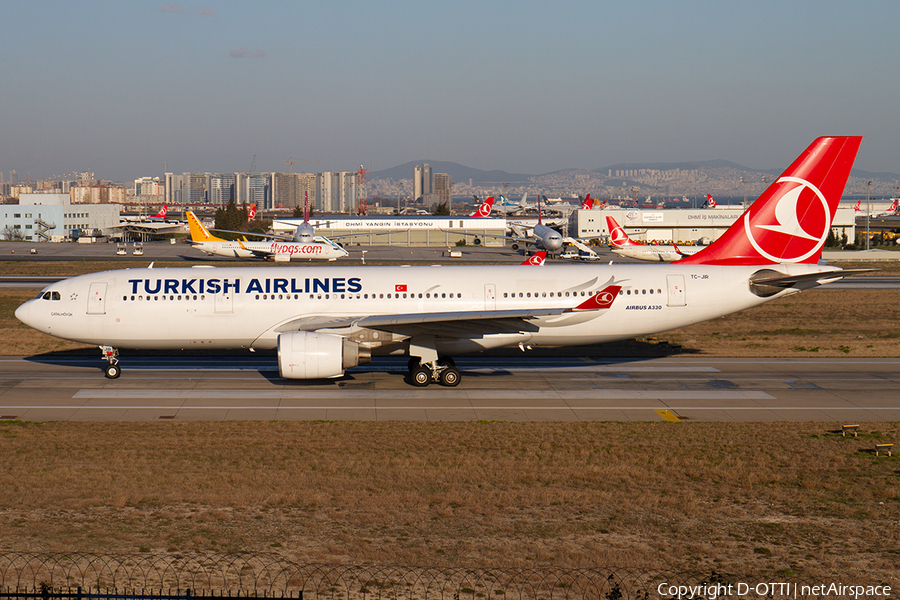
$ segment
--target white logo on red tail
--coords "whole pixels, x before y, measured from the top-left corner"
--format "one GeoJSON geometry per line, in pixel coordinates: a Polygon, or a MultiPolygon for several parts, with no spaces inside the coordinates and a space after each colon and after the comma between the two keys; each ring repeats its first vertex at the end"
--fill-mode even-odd
{"type": "Polygon", "coordinates": [[[257,208],[256,204],[251,204],[248,210],[248,219],[252,221],[255,217],[257,212],[257,208]]]}
{"type": "Polygon", "coordinates": [[[483,218],[489,217],[491,213],[494,197],[489,197],[482,203],[472,216],[472,217],[483,218]]]}
{"type": "Polygon", "coordinates": [[[622,227],[611,217],[607,216],[607,224],[610,234],[610,243],[615,246],[621,246],[630,245],[631,241],[629,237],[622,227]]]}
{"type": "Polygon", "coordinates": [[[820,190],[807,181],[796,177],[784,176],[775,182],[783,185],[775,193],[781,196],[767,203],[758,211],[749,210],[745,215],[744,226],[749,240],[758,253],[773,262],[802,262],[817,252],[825,244],[831,225],[831,216],[828,202],[820,190]],[[754,232],[754,227],[766,232],[754,232]],[[751,219],[755,222],[751,227],[751,219]]]}
{"type": "Polygon", "coordinates": [[[544,264],[547,253],[546,251],[540,251],[527,258],[521,265],[529,265],[540,266],[544,264]]]}
{"type": "Polygon", "coordinates": [[[156,215],[154,215],[154,218],[166,218],[167,212],[167,205],[164,205],[156,215]]]}

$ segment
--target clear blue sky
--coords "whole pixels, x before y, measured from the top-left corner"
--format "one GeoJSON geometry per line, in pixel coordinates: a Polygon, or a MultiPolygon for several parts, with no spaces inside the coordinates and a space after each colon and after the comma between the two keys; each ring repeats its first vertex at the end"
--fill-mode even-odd
{"type": "Polygon", "coordinates": [[[818,135],[865,135],[856,168],[900,173],[900,3],[894,0],[853,2],[822,0],[731,2],[714,1],[536,2],[527,0],[239,2],[213,0],[168,2],[6,0],[0,4],[0,86],[0,171],[35,178],[91,169],[100,178],[122,181],[169,172],[227,172],[250,169],[255,154],[256,170],[287,170],[287,158],[321,161],[293,167],[295,171],[354,170],[361,165],[379,170],[420,159],[452,161],[477,168],[536,174],[567,168],[601,168],[615,163],[725,159],[753,168],[783,168],[818,135]]]}

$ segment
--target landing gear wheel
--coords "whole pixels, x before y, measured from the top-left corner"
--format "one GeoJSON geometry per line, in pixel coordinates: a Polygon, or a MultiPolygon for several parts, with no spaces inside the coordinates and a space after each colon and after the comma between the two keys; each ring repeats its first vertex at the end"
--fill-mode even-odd
{"type": "Polygon", "coordinates": [[[455,366],[451,366],[440,372],[439,378],[440,384],[447,387],[454,387],[460,384],[461,378],[459,370],[455,366]]]}
{"type": "Polygon", "coordinates": [[[420,359],[417,357],[411,357],[408,362],[408,369],[411,373],[416,367],[420,365],[420,359]]]}
{"type": "Polygon", "coordinates": [[[427,387],[430,383],[432,379],[432,371],[428,368],[420,365],[411,370],[410,375],[410,381],[413,386],[420,387],[427,387]]]}
{"type": "Polygon", "coordinates": [[[111,379],[116,379],[121,375],[121,370],[118,364],[114,364],[110,363],[112,364],[107,365],[105,369],[105,374],[106,378],[111,379]]]}
{"type": "Polygon", "coordinates": [[[438,366],[444,366],[455,367],[455,362],[453,358],[448,356],[440,356],[438,359],[438,366]]]}

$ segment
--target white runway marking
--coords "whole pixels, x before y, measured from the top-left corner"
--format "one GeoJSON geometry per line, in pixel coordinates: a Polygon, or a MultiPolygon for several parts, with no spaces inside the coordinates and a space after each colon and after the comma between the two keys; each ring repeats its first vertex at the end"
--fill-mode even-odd
{"type": "MultiPolygon", "coordinates": [[[[766,392],[750,390],[696,390],[692,391],[678,390],[580,390],[558,391],[551,390],[533,391],[434,389],[423,390],[390,390],[389,394],[395,399],[406,399],[424,401],[439,399],[480,400],[496,400],[500,399],[519,400],[608,400],[612,399],[635,400],[767,400],[775,398],[766,392]]],[[[332,398],[341,400],[356,399],[374,399],[385,394],[385,390],[351,390],[341,389],[319,390],[312,389],[282,390],[184,390],[158,389],[82,389],[72,396],[79,399],[144,399],[149,398],[194,400],[217,399],[249,399],[268,400],[323,399],[332,398]]]]}

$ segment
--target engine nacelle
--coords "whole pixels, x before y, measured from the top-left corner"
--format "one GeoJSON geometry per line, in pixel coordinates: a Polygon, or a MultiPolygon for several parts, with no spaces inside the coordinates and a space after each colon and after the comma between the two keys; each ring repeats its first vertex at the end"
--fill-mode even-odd
{"type": "Polygon", "coordinates": [[[300,331],[283,333],[278,338],[278,354],[279,370],[281,377],[289,379],[309,379],[339,377],[348,368],[369,362],[370,355],[367,349],[361,349],[358,343],[346,339],[339,335],[300,331]]]}

